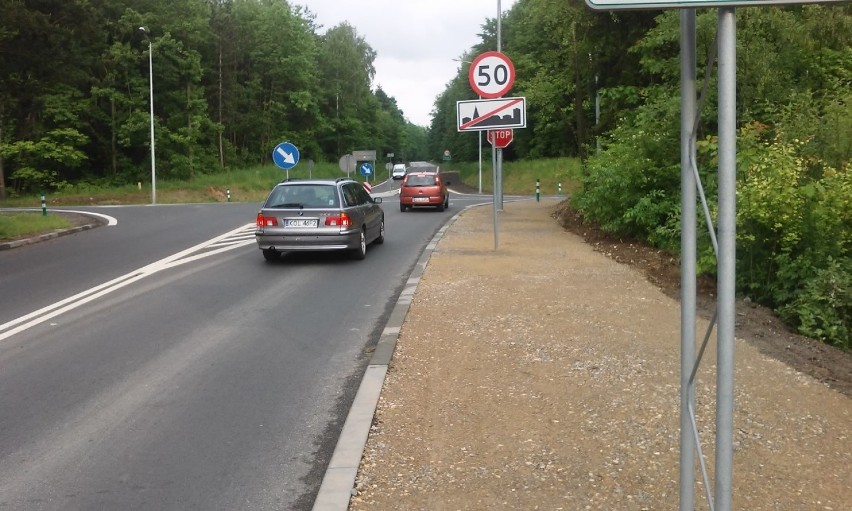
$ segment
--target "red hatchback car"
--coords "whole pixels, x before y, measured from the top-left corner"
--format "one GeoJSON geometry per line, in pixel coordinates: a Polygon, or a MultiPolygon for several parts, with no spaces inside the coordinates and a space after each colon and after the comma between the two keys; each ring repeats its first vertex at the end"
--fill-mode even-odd
{"type": "Polygon", "coordinates": [[[435,207],[439,212],[449,207],[449,194],[447,186],[444,182],[440,173],[434,170],[420,171],[410,168],[404,178],[400,188],[400,211],[404,212],[413,207],[435,207]]]}

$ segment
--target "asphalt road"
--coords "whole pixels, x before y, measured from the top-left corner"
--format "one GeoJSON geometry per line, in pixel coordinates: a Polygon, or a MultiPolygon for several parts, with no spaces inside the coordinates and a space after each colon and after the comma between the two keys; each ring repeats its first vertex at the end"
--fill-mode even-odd
{"type": "Polygon", "coordinates": [[[453,198],[448,212],[419,211],[400,213],[395,197],[385,197],[386,244],[370,246],[365,261],[353,261],[335,254],[296,254],[277,264],[266,263],[253,242],[253,222],[259,204],[222,204],[104,208],[93,210],[117,218],[119,223],[0,253],[0,509],[158,509],[309,509],[372,349],[391,308],[425,244],[454,212],[480,197],[453,198]]]}

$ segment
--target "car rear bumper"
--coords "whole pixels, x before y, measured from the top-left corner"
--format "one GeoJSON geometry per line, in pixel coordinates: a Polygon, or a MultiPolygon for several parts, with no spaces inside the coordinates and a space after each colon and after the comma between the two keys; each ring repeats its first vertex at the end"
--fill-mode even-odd
{"type": "Polygon", "coordinates": [[[437,206],[444,203],[444,198],[441,196],[400,196],[400,202],[405,205],[414,207],[421,206],[437,206]]]}
{"type": "Polygon", "coordinates": [[[283,252],[294,251],[329,251],[355,249],[360,247],[360,231],[355,230],[349,232],[331,235],[286,234],[288,235],[276,234],[255,233],[258,248],[263,250],[270,249],[283,252]]]}

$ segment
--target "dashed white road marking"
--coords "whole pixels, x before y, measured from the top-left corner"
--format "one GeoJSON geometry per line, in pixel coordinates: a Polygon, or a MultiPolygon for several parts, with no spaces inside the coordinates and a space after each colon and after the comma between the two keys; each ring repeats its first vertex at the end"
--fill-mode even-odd
{"type": "Polygon", "coordinates": [[[245,225],[212,239],[128,273],[105,283],[94,287],[21,317],[0,325],[0,341],[26,330],[76,308],[91,302],[108,294],[161,271],[204,258],[255,243],[253,232],[255,227],[253,223],[245,225]]]}

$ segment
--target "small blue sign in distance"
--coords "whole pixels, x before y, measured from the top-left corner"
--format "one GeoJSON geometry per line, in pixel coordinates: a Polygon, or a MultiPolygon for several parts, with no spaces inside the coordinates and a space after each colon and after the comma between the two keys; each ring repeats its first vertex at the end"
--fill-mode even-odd
{"type": "Polygon", "coordinates": [[[300,156],[298,149],[291,142],[283,142],[276,146],[272,153],[272,157],[275,164],[281,169],[288,170],[294,167],[298,163],[300,156]]]}
{"type": "Polygon", "coordinates": [[[371,176],[373,173],[373,167],[371,163],[363,163],[359,166],[359,170],[362,175],[367,176],[371,176]]]}

